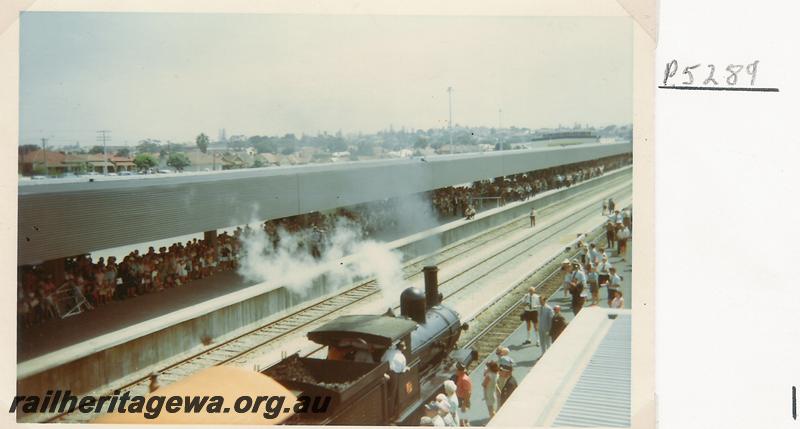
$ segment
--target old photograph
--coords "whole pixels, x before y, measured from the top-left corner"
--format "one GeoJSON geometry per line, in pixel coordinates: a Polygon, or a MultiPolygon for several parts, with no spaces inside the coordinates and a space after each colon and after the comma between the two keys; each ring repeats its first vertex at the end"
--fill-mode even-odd
{"type": "Polygon", "coordinates": [[[635,175],[651,174],[638,162],[639,118],[652,107],[635,91],[638,22],[630,16],[563,14],[356,14],[162,11],[30,10],[19,14],[19,116],[17,194],[16,323],[16,396],[9,400],[18,423],[76,423],[547,427],[633,427],[636,374],[652,371],[652,362],[635,359],[635,348],[652,349],[652,334],[637,303],[654,286],[637,268],[648,242],[635,241],[638,223],[652,229],[649,206],[641,209],[635,175]]]}

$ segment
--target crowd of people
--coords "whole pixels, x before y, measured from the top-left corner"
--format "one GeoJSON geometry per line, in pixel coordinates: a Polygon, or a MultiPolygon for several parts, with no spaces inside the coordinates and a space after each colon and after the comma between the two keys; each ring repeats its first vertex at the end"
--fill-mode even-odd
{"type": "Polygon", "coordinates": [[[231,234],[225,232],[216,236],[214,240],[196,239],[159,248],[157,252],[153,247],[142,253],[135,249],[119,261],[113,255],[107,258],[101,257],[94,261],[91,255],[82,255],[64,260],[64,280],[57,284],[53,273],[48,272],[43,265],[19,266],[18,281],[18,313],[20,326],[30,326],[51,319],[55,319],[77,307],[83,310],[91,309],[115,300],[121,300],[170,288],[186,286],[194,280],[205,278],[219,272],[233,270],[238,266],[238,256],[241,247],[240,236],[243,230],[239,228],[231,234]]]}
{"type": "Polygon", "coordinates": [[[497,178],[485,181],[478,181],[468,185],[454,186],[438,189],[432,192],[431,200],[437,214],[441,217],[466,216],[467,211],[471,208],[475,210],[476,202],[485,199],[497,200],[500,206],[510,202],[526,200],[548,190],[566,188],[586,180],[600,176],[605,172],[617,169],[632,164],[632,158],[630,154],[602,158],[596,160],[556,167],[497,178]]]}
{"type": "MultiPolygon", "coordinates": [[[[119,261],[113,256],[94,260],[90,254],[65,259],[63,279],[58,278],[43,265],[27,265],[18,267],[18,315],[20,326],[28,327],[50,319],[56,319],[78,307],[85,311],[115,300],[121,300],[170,288],[186,286],[194,280],[205,278],[219,272],[237,269],[242,246],[242,239],[249,234],[249,226],[217,235],[214,239],[195,239],[155,250],[152,246],[145,252],[133,251],[119,261]]],[[[441,188],[421,195],[424,205],[430,204],[430,210],[442,217],[454,215],[475,216],[476,212],[472,202],[475,198],[498,197],[504,202],[526,199],[546,190],[568,186],[631,163],[629,154],[499,178],[490,181],[476,182],[470,186],[441,188]]],[[[331,244],[331,238],[338,225],[345,221],[363,237],[372,237],[381,231],[392,231],[400,228],[402,207],[410,197],[395,197],[323,213],[317,212],[266,221],[262,226],[275,250],[281,245],[282,231],[295,237],[292,241],[299,248],[289,250],[306,252],[319,259],[331,244]]],[[[415,196],[416,205],[420,196],[415,196]]]]}
{"type": "MultiPolygon", "coordinates": [[[[561,288],[569,299],[572,313],[578,314],[587,302],[591,305],[600,305],[600,290],[606,289],[606,303],[609,308],[624,308],[625,304],[622,288],[623,279],[618,270],[610,261],[612,254],[624,262],[633,225],[631,209],[617,209],[614,199],[603,200],[603,215],[608,217],[607,225],[613,225],[613,234],[607,233],[604,244],[587,243],[585,234],[579,237],[576,244],[578,254],[573,260],[567,259],[561,262],[562,281],[561,288]]],[[[520,346],[532,345],[541,348],[541,354],[545,353],[569,325],[559,305],[550,305],[548,297],[539,294],[534,286],[522,298],[523,311],[519,318],[526,323],[526,337],[520,346]]],[[[420,421],[421,426],[469,426],[469,421],[463,416],[470,407],[472,392],[472,381],[464,366],[459,363],[454,380],[454,395],[450,397],[448,386],[444,387],[449,403],[440,397],[425,406],[426,414],[420,421]]],[[[518,384],[513,375],[514,361],[511,357],[509,348],[500,345],[495,351],[495,356],[486,363],[481,380],[482,395],[490,419],[497,411],[507,400],[518,384]]]]}

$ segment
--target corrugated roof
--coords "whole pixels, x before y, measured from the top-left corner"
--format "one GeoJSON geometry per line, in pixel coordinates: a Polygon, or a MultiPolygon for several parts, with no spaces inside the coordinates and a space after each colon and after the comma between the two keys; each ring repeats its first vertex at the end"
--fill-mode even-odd
{"type": "Polygon", "coordinates": [[[631,315],[622,313],[615,320],[604,338],[594,353],[555,420],[552,426],[557,427],[567,426],[572,427],[630,427],[631,375],[631,315]]]}

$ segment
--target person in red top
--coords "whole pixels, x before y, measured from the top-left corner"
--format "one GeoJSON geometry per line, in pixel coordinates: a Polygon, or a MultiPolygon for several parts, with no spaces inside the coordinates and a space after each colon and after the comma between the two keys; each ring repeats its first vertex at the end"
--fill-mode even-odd
{"type": "Polygon", "coordinates": [[[470,400],[472,389],[472,382],[469,376],[466,372],[466,367],[459,362],[456,368],[457,370],[455,379],[456,387],[456,393],[462,413],[465,413],[470,406],[470,400]]]}

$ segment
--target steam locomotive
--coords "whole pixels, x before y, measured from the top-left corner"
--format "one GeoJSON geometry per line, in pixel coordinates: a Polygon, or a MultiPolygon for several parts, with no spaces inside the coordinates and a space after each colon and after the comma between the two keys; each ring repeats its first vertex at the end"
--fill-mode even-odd
{"type": "Polygon", "coordinates": [[[329,353],[326,359],[304,357],[294,354],[261,372],[275,380],[296,394],[319,398],[331,398],[328,408],[322,413],[297,414],[285,423],[307,425],[418,425],[423,406],[441,392],[443,382],[453,376],[457,362],[467,365],[477,357],[477,352],[470,350],[455,350],[461,331],[467,329],[466,324],[461,325],[459,313],[442,303],[442,295],[438,292],[437,267],[429,266],[423,269],[425,280],[425,292],[413,287],[408,288],[401,293],[400,315],[396,316],[390,311],[382,315],[348,315],[339,317],[306,334],[311,341],[328,347],[329,353]],[[386,350],[402,341],[406,347],[400,349],[406,358],[407,370],[401,373],[390,372],[389,363],[380,361],[386,350]],[[334,355],[333,350],[354,350],[353,345],[360,346],[361,359],[355,359],[352,353],[334,355]]]}

